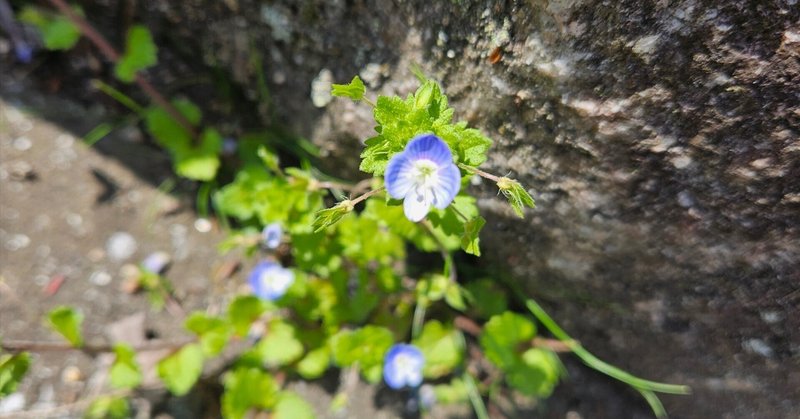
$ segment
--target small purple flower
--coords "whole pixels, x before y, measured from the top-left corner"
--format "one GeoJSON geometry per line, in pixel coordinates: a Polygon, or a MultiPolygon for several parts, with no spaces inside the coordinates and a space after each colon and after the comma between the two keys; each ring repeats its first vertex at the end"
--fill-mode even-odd
{"type": "Polygon", "coordinates": [[[424,363],[424,358],[422,352],[415,346],[408,344],[394,344],[385,355],[383,373],[385,382],[391,388],[396,390],[405,387],[418,387],[422,382],[423,378],[422,371],[424,363]]]}
{"type": "Polygon", "coordinates": [[[249,276],[248,281],[255,295],[264,300],[274,301],[282,297],[293,283],[295,278],[292,270],[284,268],[278,263],[270,261],[264,261],[257,264],[249,276]]]}
{"type": "Polygon", "coordinates": [[[262,241],[267,248],[272,249],[276,249],[280,245],[282,237],[283,231],[281,225],[278,223],[271,223],[265,227],[262,231],[262,241]]]}
{"type": "Polygon", "coordinates": [[[142,261],[141,266],[146,270],[152,273],[161,274],[166,268],[170,264],[171,260],[170,255],[164,252],[156,252],[150,254],[142,261]]]}
{"type": "Polygon", "coordinates": [[[389,195],[396,199],[404,199],[404,213],[409,220],[416,222],[422,220],[430,210],[431,206],[441,209],[446,208],[453,200],[460,189],[461,173],[453,161],[452,153],[446,143],[437,136],[430,134],[423,134],[412,139],[407,145],[403,152],[395,154],[388,163],[385,174],[385,184],[389,195]]]}

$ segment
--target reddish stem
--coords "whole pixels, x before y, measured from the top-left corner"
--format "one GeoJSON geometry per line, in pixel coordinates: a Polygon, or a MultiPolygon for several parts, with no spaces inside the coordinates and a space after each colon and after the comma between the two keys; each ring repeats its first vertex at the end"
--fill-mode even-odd
{"type": "MultiPolygon", "coordinates": [[[[81,33],[85,36],[113,63],[117,63],[120,58],[119,52],[90,24],[82,17],[74,12],[64,0],[49,0],[49,2],[69,19],[72,23],[78,27],[81,33]]],[[[141,74],[137,74],[135,80],[137,84],[157,105],[161,107],[175,120],[184,128],[189,132],[195,144],[197,143],[198,133],[194,125],[189,121],[146,79],[141,74]]]]}

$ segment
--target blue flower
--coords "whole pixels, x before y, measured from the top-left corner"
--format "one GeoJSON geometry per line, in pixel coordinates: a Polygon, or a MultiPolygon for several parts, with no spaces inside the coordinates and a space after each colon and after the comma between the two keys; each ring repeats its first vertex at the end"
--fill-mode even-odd
{"type": "Polygon", "coordinates": [[[446,143],[437,136],[430,134],[423,134],[412,139],[407,145],[404,151],[394,155],[389,162],[385,174],[385,184],[388,192],[391,197],[404,200],[404,213],[409,220],[416,222],[422,220],[430,210],[431,206],[441,209],[446,208],[453,200],[459,191],[461,176],[459,169],[453,162],[452,154],[446,143]]]}
{"type": "Polygon", "coordinates": [[[265,226],[262,232],[262,240],[265,246],[270,249],[276,249],[280,245],[283,232],[281,225],[278,223],[272,223],[266,226],[265,226]]]}
{"type": "Polygon", "coordinates": [[[275,301],[284,295],[289,287],[293,284],[295,278],[292,270],[284,268],[278,263],[270,261],[263,261],[256,265],[250,274],[248,280],[254,294],[260,298],[271,301],[275,301]]]}
{"type": "Polygon", "coordinates": [[[149,255],[142,261],[141,266],[149,272],[157,274],[161,274],[166,268],[170,264],[171,260],[170,256],[164,252],[156,252],[149,255]]]}
{"type": "Polygon", "coordinates": [[[406,386],[411,387],[418,387],[422,382],[423,378],[422,371],[424,363],[424,358],[422,352],[415,346],[407,344],[395,344],[390,348],[385,357],[383,371],[384,379],[387,385],[393,389],[400,389],[406,386]]]}

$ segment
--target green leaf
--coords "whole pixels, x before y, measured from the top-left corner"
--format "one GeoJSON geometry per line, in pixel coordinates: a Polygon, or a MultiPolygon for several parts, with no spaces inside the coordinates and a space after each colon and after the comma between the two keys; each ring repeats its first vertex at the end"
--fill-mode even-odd
{"type": "Polygon", "coordinates": [[[517,181],[503,176],[497,183],[497,185],[501,192],[507,199],[515,212],[520,218],[524,218],[524,207],[535,208],[535,204],[534,200],[524,187],[517,181]]]}
{"type": "Polygon", "coordinates": [[[297,365],[297,371],[304,379],[316,379],[323,375],[330,365],[331,361],[330,347],[324,346],[309,352],[297,365]]]}
{"type": "Polygon", "coordinates": [[[30,365],[30,356],[28,352],[22,352],[14,355],[5,354],[0,356],[0,398],[1,398],[16,391],[18,385],[28,370],[30,365]]]}
{"type": "Polygon", "coordinates": [[[180,175],[189,179],[207,181],[214,179],[219,168],[220,164],[219,154],[222,148],[222,139],[219,133],[215,129],[208,128],[203,131],[198,145],[190,145],[185,148],[179,148],[174,150],[174,164],[176,172],[180,175]]]}
{"type": "Polygon", "coordinates": [[[344,367],[349,366],[357,362],[362,374],[367,381],[374,383],[380,380],[382,372],[383,357],[394,341],[391,331],[382,327],[369,325],[354,331],[342,330],[329,339],[334,361],[337,366],[344,367]]]}
{"type": "Polygon", "coordinates": [[[292,325],[276,319],[271,322],[266,336],[256,345],[255,349],[264,365],[272,367],[286,365],[298,359],[303,353],[303,348],[302,344],[296,336],[296,330],[292,325]]]}
{"type": "Polygon", "coordinates": [[[268,409],[275,405],[279,390],[278,384],[273,380],[272,376],[258,368],[248,367],[239,367],[226,373],[223,380],[224,386],[224,391],[221,401],[222,416],[228,419],[239,419],[244,417],[251,408],[268,409]]]}
{"type": "Polygon", "coordinates": [[[121,81],[130,83],[134,80],[138,71],[151,67],[157,63],[157,48],[154,43],[150,32],[147,28],[141,25],[134,25],[128,30],[126,41],[126,48],[124,53],[120,58],[115,67],[115,75],[121,81]]]}
{"type": "Polygon", "coordinates": [[[199,378],[202,372],[204,359],[202,349],[199,344],[194,343],[186,345],[176,352],[160,361],[157,367],[158,375],[164,383],[168,390],[177,396],[181,396],[187,393],[199,378]]]}
{"type": "Polygon", "coordinates": [[[83,346],[83,341],[81,327],[84,318],[83,314],[70,307],[65,306],[61,306],[51,310],[48,314],[48,323],[51,328],[62,335],[72,346],[77,347],[83,346]]]}
{"type": "Polygon", "coordinates": [[[493,282],[487,279],[483,279],[478,281],[472,281],[465,285],[466,291],[471,301],[471,306],[477,310],[479,318],[487,318],[499,314],[507,310],[507,298],[504,292],[493,282]]]}
{"type": "MultiPolygon", "coordinates": [[[[191,147],[191,134],[165,110],[160,107],[154,106],[147,110],[145,116],[145,124],[148,131],[154,138],[159,145],[167,149],[173,154],[191,147]]],[[[172,101],[173,106],[191,123],[195,125],[201,121],[202,114],[199,108],[190,101],[181,99],[172,101]]]]}
{"type": "Polygon", "coordinates": [[[331,95],[339,97],[347,97],[355,101],[359,101],[363,98],[365,91],[365,86],[359,76],[355,76],[349,84],[332,84],[332,90],[331,95]]]}
{"type": "Polygon", "coordinates": [[[128,402],[125,398],[121,397],[104,396],[97,399],[87,408],[83,415],[83,419],[125,419],[131,417],[130,410],[128,402]]]}
{"type": "Polygon", "coordinates": [[[524,394],[530,396],[545,397],[549,396],[552,392],[559,379],[562,368],[557,355],[550,351],[539,348],[532,348],[524,352],[519,361],[515,362],[507,371],[506,379],[510,386],[524,394]]]}
{"type": "Polygon", "coordinates": [[[434,391],[437,403],[444,404],[450,404],[463,403],[469,400],[469,394],[468,387],[461,378],[455,378],[448,384],[440,384],[434,386],[434,391]]]}
{"type": "Polygon", "coordinates": [[[477,256],[481,256],[479,245],[479,234],[486,222],[486,221],[482,216],[478,216],[473,218],[464,224],[464,233],[461,238],[461,247],[465,252],[477,256]]]}
{"type": "Polygon", "coordinates": [[[116,388],[123,388],[127,389],[134,388],[140,384],[142,380],[142,374],[138,365],[135,360],[135,351],[129,346],[125,344],[117,344],[114,348],[116,358],[110,370],[110,377],[111,385],[116,388]]]}
{"type": "Polygon", "coordinates": [[[199,311],[191,314],[185,323],[186,329],[196,334],[200,339],[200,344],[205,356],[214,356],[220,353],[227,343],[234,331],[232,326],[226,319],[222,318],[208,316],[204,313],[199,311]]]}
{"type": "Polygon", "coordinates": [[[427,378],[438,378],[448,374],[454,370],[462,361],[463,357],[463,339],[457,331],[451,327],[446,327],[436,320],[431,320],[425,324],[421,333],[413,342],[422,352],[424,357],[425,363],[423,369],[423,375],[427,378]]]}
{"type": "Polygon", "coordinates": [[[508,311],[501,314],[493,316],[485,325],[482,333],[480,337],[480,343],[487,358],[493,363],[502,369],[507,370],[515,365],[516,357],[516,346],[523,342],[530,341],[536,335],[536,328],[534,323],[524,316],[508,311]]]}
{"type": "Polygon", "coordinates": [[[245,336],[248,332],[252,323],[256,320],[266,311],[266,307],[263,301],[253,295],[238,296],[228,307],[228,318],[233,326],[237,336],[245,336]]]}
{"type": "MultiPolygon", "coordinates": [[[[18,15],[20,21],[31,24],[37,27],[41,33],[43,42],[46,49],[51,50],[66,50],[72,48],[80,38],[81,34],[78,28],[65,16],[42,11],[36,7],[30,6],[26,6],[18,15]]],[[[79,9],[72,8],[76,14],[82,15],[79,9]]]]}
{"type": "Polygon", "coordinates": [[[352,211],[354,207],[350,200],[345,200],[338,203],[333,207],[324,209],[317,211],[313,224],[314,232],[317,233],[337,223],[346,215],[352,211]]]}
{"type": "Polygon", "coordinates": [[[452,281],[446,276],[438,274],[434,274],[427,278],[422,279],[417,282],[416,289],[417,298],[433,302],[438,301],[445,297],[445,295],[452,281]]]}
{"type": "Polygon", "coordinates": [[[277,403],[273,409],[272,419],[313,419],[316,417],[312,406],[296,393],[287,391],[284,391],[280,393],[277,403]]]}
{"type": "Polygon", "coordinates": [[[465,300],[464,301],[463,291],[459,284],[452,281],[448,281],[450,282],[445,292],[445,300],[448,305],[453,308],[460,311],[465,311],[467,308],[465,300]]]}

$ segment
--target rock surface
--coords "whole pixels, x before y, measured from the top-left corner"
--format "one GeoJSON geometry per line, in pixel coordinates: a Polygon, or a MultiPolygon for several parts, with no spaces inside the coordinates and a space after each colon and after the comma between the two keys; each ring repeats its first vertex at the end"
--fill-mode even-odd
{"type": "MultiPolygon", "coordinates": [[[[484,131],[496,141],[486,170],[515,176],[534,193],[538,206],[525,221],[516,219],[491,184],[478,185],[488,222],[482,237],[487,257],[545,303],[568,330],[601,357],[648,378],[692,385],[694,396],[664,398],[665,406],[676,417],[793,417],[800,408],[800,136],[800,7],[795,0],[728,2],[698,0],[605,2],[593,0],[471,1],[275,1],[266,3],[248,0],[174,2],[149,0],[137,2],[133,16],[160,34],[162,67],[151,74],[160,84],[169,85],[189,68],[199,74],[227,73],[250,107],[247,112],[217,110],[228,126],[251,128],[274,117],[320,145],[337,176],[356,178],[360,142],[373,131],[369,108],[312,94],[315,80],[345,81],[360,73],[373,92],[407,94],[417,86],[409,68],[415,62],[443,84],[459,117],[484,131]],[[271,106],[265,103],[257,81],[263,76],[274,99],[271,106]]],[[[95,20],[113,28],[113,19],[98,12],[95,20]]]]}

